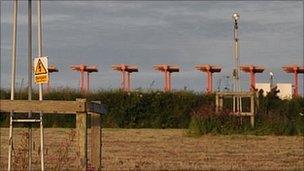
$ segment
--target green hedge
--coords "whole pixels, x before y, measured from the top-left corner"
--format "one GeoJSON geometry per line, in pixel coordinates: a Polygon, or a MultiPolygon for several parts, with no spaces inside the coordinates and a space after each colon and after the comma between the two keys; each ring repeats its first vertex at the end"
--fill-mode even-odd
{"type": "MultiPolygon", "coordinates": [[[[96,91],[82,95],[76,90],[68,88],[61,88],[44,95],[44,100],[74,100],[77,98],[85,98],[89,101],[100,101],[108,107],[108,114],[103,117],[103,121],[104,127],[136,128],[187,128],[189,124],[191,110],[196,107],[206,103],[210,103],[214,101],[214,96],[205,96],[207,95],[186,91],[170,92],[166,93],[159,91],[136,91],[128,93],[118,90],[112,90],[106,91],[102,90],[96,91]]],[[[47,126],[57,126],[59,125],[67,127],[72,127],[73,116],[66,117],[64,118],[59,115],[55,116],[45,116],[45,122],[47,126]]],[[[26,99],[27,95],[26,90],[16,94],[16,99],[26,99]]],[[[1,99],[9,99],[9,91],[1,90],[1,99]]],[[[33,94],[33,99],[37,99],[37,92],[33,94]]]]}
{"type": "Polygon", "coordinates": [[[244,134],[267,135],[304,135],[304,116],[302,116],[304,112],[304,98],[299,97],[288,100],[282,100],[278,98],[276,89],[273,89],[265,98],[261,91],[258,98],[259,104],[259,108],[257,113],[255,117],[255,125],[253,129],[250,124],[249,118],[228,115],[228,112],[216,114],[212,108],[212,107],[204,105],[200,106],[194,110],[191,114],[191,120],[189,126],[188,134],[192,136],[199,136],[203,134],[244,134]]]}
{"type": "MultiPolygon", "coordinates": [[[[81,94],[77,90],[68,88],[60,88],[44,95],[44,99],[55,100],[74,100],[77,98],[85,98],[89,101],[100,101],[108,107],[108,113],[103,118],[104,127],[135,128],[189,128],[189,135],[199,135],[211,133],[214,134],[230,134],[241,133],[263,135],[269,134],[282,135],[298,135],[304,133],[304,116],[299,115],[304,112],[304,98],[294,98],[290,100],[282,100],[278,98],[276,90],[271,91],[266,97],[262,96],[260,91],[259,102],[259,108],[255,120],[255,127],[251,128],[250,123],[248,118],[240,118],[235,116],[227,115],[227,113],[215,114],[214,109],[214,94],[209,95],[188,91],[177,91],[165,93],[160,91],[136,91],[128,93],[118,90],[100,90],[85,94],[81,94]]],[[[46,115],[44,119],[47,127],[75,127],[75,116],[71,115],[67,117],[60,115],[46,115]]],[[[17,92],[15,99],[26,99],[27,95],[26,90],[17,92]]],[[[0,95],[1,99],[9,99],[10,94],[8,90],[1,90],[0,95]]],[[[7,126],[8,122],[7,116],[0,115],[0,122],[3,126],[7,126]]],[[[38,95],[36,91],[33,96],[33,99],[38,99],[38,95]]]]}

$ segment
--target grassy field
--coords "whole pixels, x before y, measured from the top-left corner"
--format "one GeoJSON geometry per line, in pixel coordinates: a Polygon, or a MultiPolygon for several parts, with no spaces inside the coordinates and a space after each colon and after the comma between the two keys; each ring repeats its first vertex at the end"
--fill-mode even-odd
{"type": "MultiPolygon", "coordinates": [[[[103,166],[104,170],[127,170],[131,169],[152,170],[177,170],[175,169],[198,170],[304,170],[304,141],[303,137],[297,136],[252,136],[240,135],[220,136],[206,135],[198,138],[186,136],[185,130],[176,129],[103,129],[103,166]]],[[[45,129],[46,166],[48,170],[63,170],[65,169],[76,170],[76,159],[77,155],[76,150],[75,137],[70,129],[53,129],[45,129]]],[[[14,169],[27,169],[23,166],[26,162],[25,145],[25,129],[16,129],[15,134],[19,135],[14,144],[15,153],[14,160],[14,169]]],[[[8,129],[1,129],[1,168],[7,168],[7,145],[8,129]]],[[[39,130],[34,130],[35,147],[34,156],[34,168],[39,168],[39,162],[38,158],[39,150],[39,130]]]]}

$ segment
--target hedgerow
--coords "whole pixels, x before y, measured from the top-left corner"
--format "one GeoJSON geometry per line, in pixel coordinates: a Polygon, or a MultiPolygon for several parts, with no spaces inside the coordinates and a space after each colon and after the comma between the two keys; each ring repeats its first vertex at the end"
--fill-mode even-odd
{"type": "MultiPolygon", "coordinates": [[[[255,119],[255,127],[251,129],[249,118],[241,118],[236,116],[232,116],[224,112],[215,114],[214,110],[215,98],[214,94],[206,94],[189,91],[175,91],[171,92],[153,91],[133,91],[129,93],[118,90],[98,90],[90,93],[82,94],[77,90],[69,88],[59,88],[44,94],[44,100],[76,100],[76,98],[85,98],[89,101],[100,101],[107,106],[108,112],[102,119],[103,127],[126,128],[188,128],[189,135],[216,134],[245,134],[267,135],[271,134],[278,135],[299,135],[304,133],[304,116],[300,116],[304,111],[304,98],[300,97],[294,98],[290,100],[282,100],[278,98],[276,90],[272,91],[265,97],[260,94],[258,98],[259,106],[255,119]]],[[[47,127],[75,127],[75,115],[52,115],[45,114],[44,120],[47,127]]],[[[16,93],[15,99],[27,99],[27,92],[24,90],[16,93]]],[[[1,99],[9,99],[10,94],[8,90],[0,90],[0,95],[1,99]]],[[[2,126],[7,126],[8,122],[7,115],[0,115],[0,122],[2,126]]],[[[38,93],[34,90],[33,99],[38,99],[38,93]]]]}

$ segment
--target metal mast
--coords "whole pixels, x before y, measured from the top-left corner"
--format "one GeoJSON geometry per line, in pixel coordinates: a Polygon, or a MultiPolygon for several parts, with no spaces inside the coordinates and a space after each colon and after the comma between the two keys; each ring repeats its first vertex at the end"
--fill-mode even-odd
{"type": "MultiPolygon", "coordinates": [[[[233,13],[232,17],[234,22],[233,33],[234,38],[233,49],[233,63],[234,67],[233,72],[233,91],[235,92],[239,92],[241,91],[240,84],[240,64],[239,51],[239,47],[238,28],[238,20],[240,19],[240,15],[237,13],[233,13]]],[[[236,111],[237,113],[241,112],[242,108],[242,102],[240,97],[238,97],[233,99],[233,110],[234,114],[236,111]]]]}
{"type": "MultiPolygon", "coordinates": [[[[28,0],[28,100],[32,100],[32,0],[28,0]]],[[[32,151],[33,147],[32,138],[32,126],[33,125],[29,124],[28,135],[29,133],[28,142],[28,170],[31,171],[32,169],[32,151]]],[[[28,114],[28,118],[30,118],[32,117],[32,113],[30,111],[28,114]]]]}
{"type": "MultiPolygon", "coordinates": [[[[37,20],[38,30],[37,40],[38,50],[38,57],[42,57],[42,30],[41,13],[41,0],[38,0],[37,3],[37,16],[38,22],[37,20]]],[[[44,171],[44,138],[43,121],[43,114],[41,110],[40,115],[40,129],[41,141],[40,145],[41,157],[41,171],[44,171]]],[[[39,84],[39,101],[42,101],[43,99],[42,88],[43,90],[42,84],[39,84]]]]}
{"type": "Polygon", "coordinates": [[[233,51],[233,60],[234,64],[233,75],[233,83],[234,83],[233,87],[233,91],[238,92],[240,91],[240,65],[239,50],[239,46],[238,29],[238,21],[240,17],[238,13],[233,13],[232,17],[234,21],[233,36],[234,36],[233,51]]]}
{"type": "MultiPolygon", "coordinates": [[[[11,95],[10,100],[14,100],[15,87],[16,69],[16,58],[17,32],[17,17],[18,5],[18,1],[16,0],[14,1],[13,2],[13,29],[12,48],[12,56],[11,81],[11,95]]],[[[9,139],[9,144],[8,163],[8,171],[12,170],[11,169],[12,150],[13,136],[12,138],[13,130],[13,121],[12,123],[13,117],[13,111],[11,111],[10,114],[10,120],[9,139]]]]}

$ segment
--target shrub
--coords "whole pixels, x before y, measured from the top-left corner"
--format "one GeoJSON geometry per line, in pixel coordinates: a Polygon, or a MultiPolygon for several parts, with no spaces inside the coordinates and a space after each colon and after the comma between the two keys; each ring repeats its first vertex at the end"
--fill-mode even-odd
{"type": "Polygon", "coordinates": [[[259,100],[259,109],[255,118],[255,127],[252,129],[248,118],[229,115],[230,111],[226,109],[221,113],[217,114],[215,113],[212,105],[210,106],[205,105],[195,109],[191,114],[191,121],[189,125],[189,129],[188,134],[192,136],[196,136],[209,133],[214,134],[246,134],[267,135],[271,134],[276,135],[299,135],[304,134],[304,117],[299,114],[304,111],[304,98],[297,97],[290,100],[283,100],[279,99],[277,95],[278,91],[274,89],[265,97],[260,95],[258,98],[259,100]]]}

